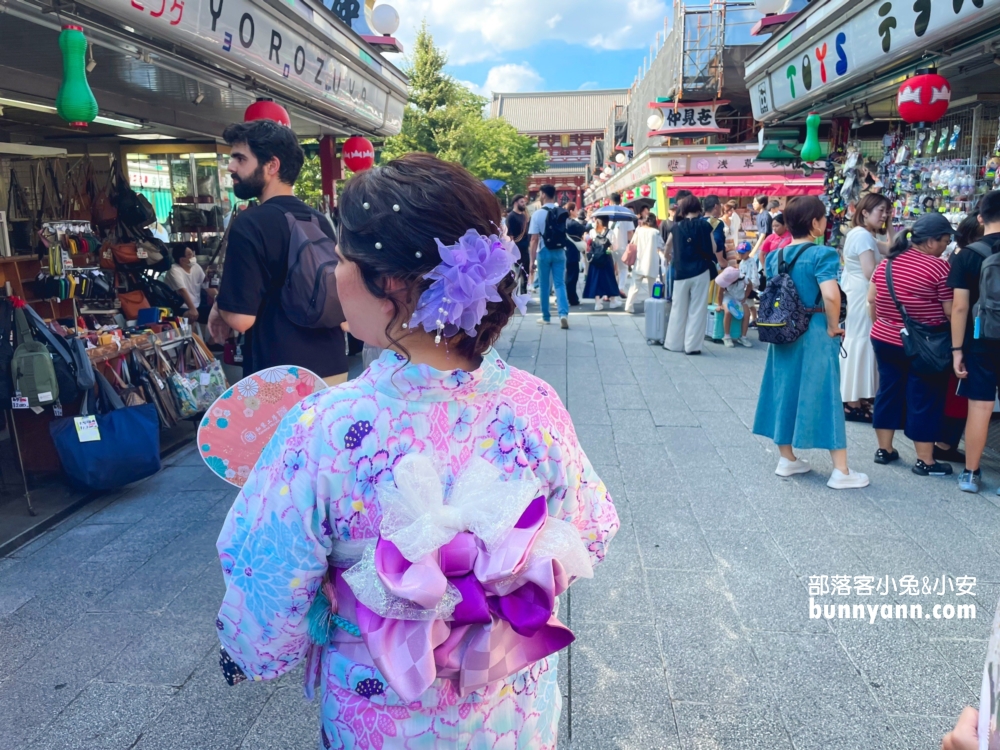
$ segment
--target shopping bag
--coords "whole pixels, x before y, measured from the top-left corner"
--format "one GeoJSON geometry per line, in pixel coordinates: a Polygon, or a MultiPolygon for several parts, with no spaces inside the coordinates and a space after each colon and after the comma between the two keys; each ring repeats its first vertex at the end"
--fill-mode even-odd
{"type": "Polygon", "coordinates": [[[124,405],[102,374],[97,372],[97,396],[91,388],[86,394],[80,416],[53,420],[48,428],[68,480],[80,488],[91,491],[116,489],[154,474],[160,469],[159,420],[154,406],[150,404],[130,407],[124,405]]]}

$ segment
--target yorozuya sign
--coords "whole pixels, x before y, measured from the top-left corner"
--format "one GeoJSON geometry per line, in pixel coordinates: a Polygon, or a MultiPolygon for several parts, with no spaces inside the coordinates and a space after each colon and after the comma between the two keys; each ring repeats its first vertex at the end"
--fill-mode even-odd
{"type": "Polygon", "coordinates": [[[841,5],[837,0],[829,0],[821,6],[815,4],[803,12],[804,19],[747,65],[747,79],[754,116],[758,121],[768,121],[784,113],[804,112],[816,101],[825,97],[839,84],[860,80],[913,52],[923,50],[940,40],[953,35],[963,27],[980,22],[1000,12],[1000,0],[876,0],[862,4],[848,19],[837,21],[834,14],[841,5]]]}
{"type": "Polygon", "coordinates": [[[205,52],[224,62],[232,62],[246,73],[283,85],[302,94],[304,99],[314,99],[335,109],[380,126],[386,118],[388,92],[372,78],[340,61],[330,50],[308,39],[262,6],[247,0],[84,0],[84,2],[111,14],[132,26],[200,52],[205,52]]]}

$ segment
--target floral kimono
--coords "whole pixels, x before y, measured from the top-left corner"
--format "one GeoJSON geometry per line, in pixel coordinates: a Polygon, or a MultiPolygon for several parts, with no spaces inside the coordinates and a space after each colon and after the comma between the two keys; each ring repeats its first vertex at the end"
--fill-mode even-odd
{"type": "Polygon", "coordinates": [[[322,697],[321,748],[555,748],[561,698],[556,679],[557,651],[573,639],[557,618],[554,596],[602,559],[619,523],[611,498],[580,447],[569,415],[552,388],[538,378],[509,366],[491,349],[478,370],[441,372],[386,351],[358,380],[307,397],[285,417],[235,501],[217,543],[227,588],[216,625],[226,655],[251,680],[274,679],[305,660],[307,696],[319,684],[322,697]],[[406,517],[386,508],[386,489],[402,493],[422,471],[441,487],[436,515],[406,517]],[[461,510],[453,507],[473,473],[496,480],[495,501],[461,510]],[[335,605],[329,639],[310,638],[311,606],[325,594],[335,605]],[[359,582],[365,576],[378,592],[373,600],[359,582]],[[423,534],[432,541],[410,553],[423,534]],[[574,563],[568,548],[579,547],[574,563]]]}

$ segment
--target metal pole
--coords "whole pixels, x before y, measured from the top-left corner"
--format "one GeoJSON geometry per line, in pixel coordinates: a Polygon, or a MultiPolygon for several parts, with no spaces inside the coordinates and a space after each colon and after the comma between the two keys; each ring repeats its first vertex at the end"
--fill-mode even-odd
{"type": "Polygon", "coordinates": [[[7,413],[12,437],[15,444],[16,452],[19,466],[21,470],[25,493],[25,498],[30,516],[36,516],[37,512],[33,508],[31,501],[27,478],[20,449],[20,441],[18,437],[12,410],[8,410],[7,413]]]}
{"type": "Polygon", "coordinates": [[[971,134],[971,142],[970,163],[974,170],[979,166],[979,145],[982,114],[984,105],[980,103],[974,107],[973,112],[971,134]]]}

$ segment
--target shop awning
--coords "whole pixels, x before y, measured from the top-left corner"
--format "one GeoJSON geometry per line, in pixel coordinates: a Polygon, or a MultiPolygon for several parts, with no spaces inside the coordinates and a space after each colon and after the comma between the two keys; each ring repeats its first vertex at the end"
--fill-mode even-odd
{"type": "Polygon", "coordinates": [[[665,184],[667,196],[673,198],[680,189],[690,190],[697,197],[715,195],[721,198],[751,197],[763,194],[778,197],[787,197],[807,195],[821,195],[824,191],[824,180],[823,176],[811,177],[802,177],[783,179],[779,176],[763,175],[756,177],[730,177],[718,176],[679,176],[674,178],[672,183],[665,184]]]}

